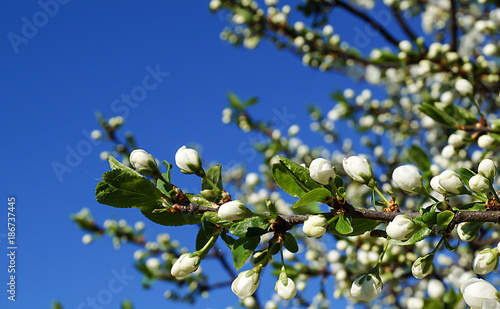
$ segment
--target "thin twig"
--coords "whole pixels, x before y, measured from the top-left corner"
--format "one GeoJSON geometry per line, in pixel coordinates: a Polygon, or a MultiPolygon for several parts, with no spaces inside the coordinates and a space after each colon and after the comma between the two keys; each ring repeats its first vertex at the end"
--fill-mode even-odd
{"type": "Polygon", "coordinates": [[[455,0],[450,0],[450,6],[451,10],[450,14],[451,24],[451,32],[450,37],[451,35],[450,50],[454,52],[458,51],[457,50],[458,40],[458,29],[456,13],[457,13],[457,4],[455,0]]]}

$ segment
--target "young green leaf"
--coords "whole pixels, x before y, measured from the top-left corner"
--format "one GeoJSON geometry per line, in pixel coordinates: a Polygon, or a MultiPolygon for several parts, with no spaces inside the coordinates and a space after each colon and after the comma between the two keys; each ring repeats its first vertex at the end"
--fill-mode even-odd
{"type": "Polygon", "coordinates": [[[459,173],[460,177],[465,184],[468,185],[469,181],[472,177],[476,175],[473,171],[467,168],[461,167],[459,171],[459,173]]]}
{"type": "Polygon", "coordinates": [[[291,233],[287,232],[285,236],[284,243],[284,247],[289,251],[293,253],[299,252],[298,251],[299,247],[295,238],[291,233]]]}
{"type": "Polygon", "coordinates": [[[241,238],[236,240],[232,246],[231,253],[232,251],[233,260],[236,270],[239,270],[245,263],[251,255],[254,250],[256,249],[260,242],[260,236],[256,236],[252,237],[247,237],[241,238]]]}
{"type": "Polygon", "coordinates": [[[330,191],[325,188],[316,188],[306,193],[294,204],[293,208],[295,208],[315,202],[326,203],[329,199],[333,199],[332,194],[330,191]]]}
{"type": "Polygon", "coordinates": [[[337,232],[343,235],[349,234],[353,232],[354,230],[350,220],[345,216],[341,214],[339,215],[339,219],[336,223],[335,228],[337,232]]]}
{"type": "Polygon", "coordinates": [[[445,112],[428,103],[424,102],[419,108],[419,110],[437,122],[450,127],[456,127],[457,123],[456,120],[445,112]]]}
{"type": "Polygon", "coordinates": [[[203,179],[202,180],[202,190],[217,190],[222,191],[223,189],[221,170],[221,165],[217,164],[206,171],[206,178],[212,182],[212,183],[216,185],[216,188],[213,188],[209,181],[208,182],[205,178],[203,179]]]}
{"type": "Polygon", "coordinates": [[[451,211],[444,211],[439,213],[438,212],[436,222],[441,231],[445,231],[453,219],[454,217],[454,213],[451,211]]]}
{"type": "Polygon", "coordinates": [[[238,237],[246,237],[259,236],[267,233],[270,226],[269,220],[259,217],[251,217],[253,218],[248,218],[241,221],[233,224],[230,229],[231,234],[238,237]]]}
{"type": "Polygon", "coordinates": [[[283,157],[277,156],[280,161],[279,163],[274,164],[272,168],[273,176],[277,184],[287,193],[295,197],[302,197],[306,193],[316,188],[321,188],[323,187],[311,178],[308,170],[293,161],[283,157]]]}
{"type": "Polygon", "coordinates": [[[344,237],[347,236],[354,236],[361,235],[368,231],[371,231],[377,227],[381,222],[380,221],[354,218],[356,219],[352,219],[351,225],[353,229],[354,230],[350,233],[346,234],[340,234],[336,229],[336,223],[332,224],[328,227],[330,232],[335,235],[344,237]]]}
{"type": "Polygon", "coordinates": [[[422,228],[413,234],[412,235],[409,239],[405,241],[401,241],[389,238],[388,240],[389,244],[402,246],[415,244],[415,243],[424,239],[431,234],[432,230],[427,227],[422,227],[422,228]]]}
{"type": "Polygon", "coordinates": [[[428,171],[430,168],[431,164],[426,152],[423,149],[416,145],[412,145],[408,151],[409,160],[414,163],[415,163],[418,168],[422,171],[428,171]]]}

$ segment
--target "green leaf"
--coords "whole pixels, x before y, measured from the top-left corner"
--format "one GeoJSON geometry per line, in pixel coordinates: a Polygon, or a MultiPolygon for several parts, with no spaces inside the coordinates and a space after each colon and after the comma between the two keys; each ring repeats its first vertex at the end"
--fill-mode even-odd
{"type": "Polygon", "coordinates": [[[244,107],[248,107],[254,105],[258,102],[258,98],[256,97],[252,97],[250,98],[243,103],[246,106],[244,107]]]}
{"type": "Polygon", "coordinates": [[[133,306],[131,301],[129,300],[124,300],[121,305],[121,309],[133,309],[133,306]]]}
{"type": "Polygon", "coordinates": [[[412,145],[408,151],[409,160],[417,165],[418,168],[423,171],[428,171],[430,168],[430,161],[428,157],[426,152],[423,149],[416,145],[412,145]]]}
{"type": "Polygon", "coordinates": [[[237,271],[242,267],[251,255],[254,250],[256,249],[260,242],[260,236],[255,236],[253,237],[249,237],[241,238],[235,241],[233,245],[231,250],[233,258],[234,265],[237,271]]]}
{"type": "Polygon", "coordinates": [[[225,231],[222,231],[221,236],[222,239],[230,249],[232,249],[234,244],[236,241],[237,240],[227,234],[225,231]]]}
{"type": "Polygon", "coordinates": [[[464,125],[468,125],[466,124],[472,125],[477,121],[477,117],[475,113],[469,111],[455,104],[451,103],[450,103],[443,109],[446,114],[450,116],[461,124],[464,125]]]}
{"type": "Polygon", "coordinates": [[[202,180],[202,190],[215,190],[217,189],[222,192],[223,188],[221,170],[221,165],[217,164],[206,171],[206,178],[208,178],[212,183],[216,185],[216,188],[213,188],[211,184],[204,178],[202,180]]]}
{"type": "Polygon", "coordinates": [[[309,204],[314,202],[327,203],[328,199],[333,199],[332,194],[330,191],[325,188],[316,188],[306,193],[295,203],[293,207],[294,209],[301,206],[309,204]]]}
{"type": "Polygon", "coordinates": [[[230,92],[228,94],[228,98],[230,102],[230,106],[236,109],[240,110],[244,110],[245,107],[244,106],[240,101],[240,100],[234,93],[230,92]]]}
{"type": "Polygon", "coordinates": [[[345,185],[344,184],[342,177],[338,175],[336,175],[334,183],[337,188],[341,188],[345,185]]]}
{"type": "Polygon", "coordinates": [[[224,220],[219,217],[217,213],[217,212],[208,211],[204,213],[202,219],[207,220],[214,224],[224,228],[230,228],[234,223],[231,221],[224,220]]]}
{"type": "Polygon", "coordinates": [[[161,204],[161,193],[154,185],[151,181],[143,177],[132,174],[120,169],[116,169],[106,172],[103,176],[104,180],[98,183],[95,193],[97,201],[102,204],[122,208],[135,207],[139,208],[156,206],[157,204],[161,204]]]}
{"type": "Polygon", "coordinates": [[[445,231],[453,219],[454,217],[454,213],[451,211],[447,211],[449,210],[445,211],[444,211],[437,214],[437,221],[436,219],[437,224],[441,231],[445,231]]]}
{"type": "Polygon", "coordinates": [[[459,205],[455,207],[453,207],[454,210],[458,210],[462,211],[467,210],[474,210],[483,211],[485,210],[484,205],[484,203],[468,203],[470,204],[459,205]]]}
{"type": "Polygon", "coordinates": [[[284,243],[284,247],[289,251],[293,253],[294,253],[298,252],[299,248],[297,242],[295,238],[292,233],[287,232],[285,236],[284,243]]]}
{"type": "Polygon", "coordinates": [[[459,173],[460,177],[464,183],[468,186],[469,182],[469,181],[472,177],[476,175],[473,171],[467,168],[461,167],[459,171],[459,173]]]}
{"type": "Polygon", "coordinates": [[[307,169],[289,159],[279,156],[277,156],[280,162],[273,165],[272,170],[275,181],[279,187],[292,196],[297,197],[302,197],[306,193],[316,188],[321,188],[323,187],[311,178],[307,169]]]}
{"type": "Polygon", "coordinates": [[[269,211],[271,216],[275,219],[276,219],[278,215],[276,207],[274,201],[273,203],[270,199],[266,199],[266,205],[269,211]]]}
{"type": "Polygon", "coordinates": [[[166,211],[156,213],[152,212],[156,209],[164,210],[165,209],[162,205],[158,205],[154,207],[141,208],[141,211],[144,216],[150,220],[158,224],[166,226],[177,226],[197,224],[201,222],[200,215],[195,215],[175,213],[171,213],[166,211]]]}
{"type": "Polygon", "coordinates": [[[454,127],[456,127],[457,123],[456,120],[445,112],[428,103],[424,102],[419,108],[419,110],[437,122],[447,126],[454,127]]]}
{"type": "Polygon", "coordinates": [[[447,249],[447,250],[451,251],[455,251],[458,247],[459,246],[459,242],[457,240],[457,244],[454,246],[452,246],[450,242],[445,238],[444,241],[445,246],[447,249]]]}
{"type": "Polygon", "coordinates": [[[340,214],[335,227],[336,231],[343,235],[349,234],[353,232],[354,230],[350,221],[347,217],[341,214],[340,214]]]}
{"type": "Polygon", "coordinates": [[[356,219],[352,219],[351,225],[353,229],[354,230],[350,233],[346,234],[341,234],[337,231],[335,227],[336,223],[329,226],[329,232],[330,232],[335,235],[340,236],[355,236],[364,234],[365,232],[374,230],[381,222],[380,221],[363,219],[355,218],[356,219]]]}
{"type": "Polygon", "coordinates": [[[230,229],[231,234],[238,237],[248,237],[259,236],[267,233],[270,226],[269,220],[264,218],[258,217],[254,217],[250,218],[247,218],[239,222],[233,224],[230,229]]]}
{"type": "Polygon", "coordinates": [[[413,234],[409,239],[405,241],[401,241],[390,238],[388,240],[389,244],[394,245],[404,246],[407,245],[412,245],[419,241],[423,240],[424,239],[431,234],[432,230],[427,227],[422,227],[422,228],[413,234]]]}
{"type": "Polygon", "coordinates": [[[203,248],[208,242],[212,236],[217,235],[218,235],[221,229],[219,228],[209,221],[204,220],[206,221],[202,221],[203,225],[202,226],[199,230],[196,238],[196,242],[195,246],[196,250],[199,250],[203,248]]]}
{"type": "Polygon", "coordinates": [[[113,157],[113,156],[110,155],[108,158],[108,161],[112,170],[114,169],[118,169],[128,173],[134,175],[142,177],[143,176],[134,170],[124,165],[113,157]]]}
{"type": "Polygon", "coordinates": [[[428,226],[432,226],[432,225],[436,224],[436,213],[437,205],[441,202],[437,202],[431,206],[423,208],[423,207],[420,209],[421,217],[422,222],[428,226]]]}
{"type": "Polygon", "coordinates": [[[430,309],[445,309],[445,305],[441,300],[431,299],[424,299],[424,304],[423,308],[430,309]]]}
{"type": "Polygon", "coordinates": [[[209,201],[203,197],[198,195],[196,195],[189,193],[184,194],[187,196],[190,201],[198,204],[198,205],[207,207],[215,209],[216,207],[209,201]]]}

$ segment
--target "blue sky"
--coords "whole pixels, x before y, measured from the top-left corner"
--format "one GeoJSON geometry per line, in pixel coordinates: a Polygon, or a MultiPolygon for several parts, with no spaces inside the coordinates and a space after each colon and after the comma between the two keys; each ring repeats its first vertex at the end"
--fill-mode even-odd
{"type": "MultiPolygon", "coordinates": [[[[114,101],[141,85],[151,69],[163,72],[156,87],[145,94],[145,98],[135,107],[127,110],[125,128],[133,132],[140,146],[161,160],[173,161],[175,151],[184,144],[199,143],[203,145],[203,156],[206,161],[215,160],[223,164],[235,161],[245,161],[250,170],[257,171],[258,159],[252,159],[237,148],[249,138],[236,128],[221,124],[221,111],[227,105],[226,93],[231,90],[243,98],[257,95],[262,102],[252,109],[257,116],[267,119],[274,108],[296,115],[294,122],[302,126],[300,137],[312,146],[321,145],[321,137],[310,132],[305,103],[318,103],[326,110],[333,106],[328,97],[329,92],[349,87],[360,90],[363,86],[337,74],[326,74],[304,67],[299,59],[266,43],[253,51],[233,47],[219,39],[219,33],[227,24],[224,15],[210,14],[207,1],[198,3],[181,1],[126,1],[120,2],[72,1],[50,8],[53,16],[44,20],[40,4],[35,1],[6,1],[0,11],[0,46],[2,81],[0,88],[3,110],[1,114],[3,176],[1,180],[4,210],[0,212],[0,235],[6,232],[7,197],[15,196],[17,200],[17,300],[14,304],[6,300],[6,292],[1,293],[0,308],[47,308],[52,300],[59,300],[68,308],[74,308],[109,285],[114,270],[134,277],[122,291],[113,295],[113,301],[104,308],[117,308],[122,299],[131,298],[137,308],[160,308],[170,304],[162,295],[169,285],[159,282],[150,290],[141,289],[141,275],[132,268],[134,246],[126,245],[120,250],[114,250],[110,238],[103,238],[87,246],[81,243],[82,233],[68,217],[87,206],[99,223],[107,218],[124,219],[133,222],[146,219],[135,209],[121,210],[98,204],[93,193],[101,174],[108,169],[107,163],[99,160],[99,152],[109,149],[107,144],[92,145],[68,171],[58,176],[52,166],[56,162],[67,165],[66,158],[70,152],[89,144],[85,133],[98,127],[94,112],[98,110],[106,117],[121,115],[124,105],[112,105],[114,101]],[[31,37],[13,45],[12,37],[23,35],[24,24],[34,18],[39,26],[34,29],[24,29],[31,37]]],[[[195,228],[167,228],[146,222],[146,235],[153,239],[158,232],[168,232],[191,250],[194,246],[195,228]]],[[[196,308],[222,308],[237,303],[237,297],[227,290],[218,290],[207,300],[200,299],[196,308]]],[[[0,257],[0,282],[6,287],[8,259],[3,253],[0,257]]],[[[181,187],[194,187],[192,179],[175,171],[174,176],[181,187]]],[[[0,252],[7,252],[5,238],[0,238],[0,252]]],[[[336,28],[351,35],[354,28],[336,28]]],[[[272,295],[270,282],[266,295],[272,295]]]]}

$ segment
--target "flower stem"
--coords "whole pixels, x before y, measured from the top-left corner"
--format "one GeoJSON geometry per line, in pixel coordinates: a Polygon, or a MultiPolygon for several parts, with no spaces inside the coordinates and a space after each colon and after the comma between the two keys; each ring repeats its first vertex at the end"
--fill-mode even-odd
{"type": "Polygon", "coordinates": [[[387,206],[390,206],[390,203],[386,198],[381,192],[378,188],[377,186],[373,186],[372,188],[385,202],[387,206]]]}

